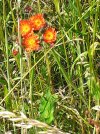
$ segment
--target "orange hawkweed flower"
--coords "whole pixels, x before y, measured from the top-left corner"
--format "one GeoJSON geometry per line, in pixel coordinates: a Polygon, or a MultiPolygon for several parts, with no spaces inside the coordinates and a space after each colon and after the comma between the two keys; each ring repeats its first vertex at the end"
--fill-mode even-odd
{"type": "Polygon", "coordinates": [[[20,32],[22,37],[24,37],[30,33],[31,33],[32,29],[31,25],[29,21],[30,20],[21,20],[20,23],[20,32]]]}
{"type": "Polygon", "coordinates": [[[55,42],[56,41],[56,37],[57,33],[56,34],[55,28],[49,28],[44,32],[43,36],[43,40],[47,43],[50,43],[51,44],[55,42]]]}
{"type": "Polygon", "coordinates": [[[33,30],[39,30],[44,27],[45,23],[46,25],[45,19],[44,19],[42,14],[37,14],[33,16],[32,16],[29,18],[30,22],[31,23],[33,28],[35,29],[33,30]]]}
{"type": "Polygon", "coordinates": [[[13,49],[12,52],[12,53],[15,57],[19,52],[18,49],[13,49]]]}
{"type": "Polygon", "coordinates": [[[22,44],[27,52],[30,52],[39,50],[40,47],[38,37],[39,36],[35,35],[31,34],[31,35],[25,37],[23,40],[22,44]]]}

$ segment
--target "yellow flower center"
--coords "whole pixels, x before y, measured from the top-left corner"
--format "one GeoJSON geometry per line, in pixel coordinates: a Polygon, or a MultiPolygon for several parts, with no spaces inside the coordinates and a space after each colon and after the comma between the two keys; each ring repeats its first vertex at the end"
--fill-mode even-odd
{"type": "Polygon", "coordinates": [[[38,27],[39,26],[42,24],[40,20],[38,18],[36,21],[35,19],[35,23],[38,27]]]}
{"type": "Polygon", "coordinates": [[[30,37],[29,42],[30,47],[32,47],[34,45],[35,41],[32,37],[31,39],[30,37]]]}
{"type": "Polygon", "coordinates": [[[28,25],[24,25],[22,28],[22,33],[27,32],[31,29],[30,28],[28,25]]]}
{"type": "Polygon", "coordinates": [[[46,36],[47,39],[50,40],[53,38],[53,34],[50,32],[48,32],[46,36]]]}

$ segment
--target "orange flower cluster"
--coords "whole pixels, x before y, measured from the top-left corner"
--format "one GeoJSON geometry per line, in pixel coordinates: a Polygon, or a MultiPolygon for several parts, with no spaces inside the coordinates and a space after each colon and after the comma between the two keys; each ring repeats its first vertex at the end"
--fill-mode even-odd
{"type": "MultiPolygon", "coordinates": [[[[40,44],[39,37],[33,32],[38,31],[43,28],[45,27],[46,23],[46,22],[42,14],[37,14],[32,16],[27,20],[21,20],[20,23],[20,33],[22,37],[23,41],[22,40],[22,44],[26,51],[29,52],[36,51],[40,49],[40,45],[39,42],[40,44]]],[[[55,42],[56,40],[56,34],[57,34],[54,28],[49,27],[48,26],[43,34],[43,38],[44,42],[51,44],[55,42]]]]}

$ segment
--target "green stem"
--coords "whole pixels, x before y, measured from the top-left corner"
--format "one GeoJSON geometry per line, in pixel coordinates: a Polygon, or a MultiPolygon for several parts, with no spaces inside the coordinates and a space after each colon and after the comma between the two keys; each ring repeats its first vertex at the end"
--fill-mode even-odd
{"type": "MultiPolygon", "coordinates": [[[[81,4],[79,0],[76,0],[77,7],[78,9],[79,17],[81,18],[82,17],[81,4]]],[[[85,33],[86,29],[85,31],[85,24],[84,19],[81,19],[82,28],[82,32],[85,33]]]]}
{"type": "Polygon", "coordinates": [[[24,102],[23,97],[24,93],[23,84],[23,78],[22,80],[23,74],[23,68],[22,55],[22,48],[21,44],[22,46],[21,41],[20,27],[20,20],[19,13],[20,7],[20,3],[21,2],[17,1],[18,6],[17,9],[17,14],[18,28],[18,38],[19,44],[20,48],[19,46],[20,60],[20,72],[21,82],[20,83],[21,89],[22,103],[22,110],[24,113],[24,102]]]}
{"type": "MultiPolygon", "coordinates": [[[[95,17],[94,27],[93,38],[93,44],[95,44],[96,36],[97,28],[98,24],[98,20],[99,8],[100,2],[98,1],[97,3],[95,17]]],[[[100,112],[98,110],[96,113],[96,121],[99,122],[100,114],[100,112]]],[[[95,127],[94,126],[94,130],[93,134],[96,134],[94,133],[99,134],[98,130],[97,132],[95,127]]],[[[100,100],[99,98],[96,102],[96,105],[100,105],[100,100]]],[[[96,77],[95,75],[95,71],[94,73],[94,77],[96,77]]],[[[93,59],[95,57],[92,57],[92,61],[93,59]]],[[[94,49],[94,47],[92,48],[94,49]]],[[[93,50],[93,51],[94,51],[95,50],[93,50]]],[[[94,66],[93,67],[94,69],[94,66]]],[[[95,79],[96,79],[97,78],[95,78],[95,79]]]]}
{"type": "MultiPolygon", "coordinates": [[[[8,86],[8,90],[4,90],[7,91],[9,93],[11,90],[10,75],[10,71],[9,62],[9,49],[8,42],[7,33],[6,20],[6,16],[5,11],[6,13],[5,8],[5,1],[3,0],[3,16],[4,26],[5,32],[4,30],[5,36],[5,42],[6,52],[7,66],[7,80],[8,86]]],[[[10,100],[11,100],[11,95],[9,95],[7,99],[5,101],[6,107],[10,109],[12,109],[12,104],[10,100]]],[[[5,92],[4,93],[6,96],[5,92]]]]}
{"type": "Polygon", "coordinates": [[[31,103],[31,113],[30,111],[31,115],[30,115],[32,119],[33,115],[33,104],[32,106],[33,102],[33,96],[32,85],[33,71],[33,70],[31,70],[31,58],[31,53],[28,53],[28,64],[29,70],[30,70],[32,71],[29,72],[29,76],[30,84],[29,96],[31,103]]]}
{"type": "Polygon", "coordinates": [[[13,11],[11,1],[9,0],[7,0],[8,2],[9,7],[11,11],[12,18],[14,23],[15,28],[16,26],[16,22],[13,11]]]}
{"type": "Polygon", "coordinates": [[[60,14],[60,8],[59,4],[60,6],[60,1],[58,0],[53,0],[55,7],[56,11],[58,14],[59,16],[60,14]]]}
{"type": "MultiPolygon", "coordinates": [[[[6,31],[6,26],[5,26],[5,45],[6,45],[6,56],[7,56],[7,77],[8,77],[8,90],[10,90],[11,87],[10,86],[9,54],[8,54],[8,50],[10,50],[8,49],[8,42],[7,42],[7,31],[6,31]]],[[[5,22],[4,22],[5,23],[5,22]]],[[[6,24],[5,25],[6,25],[6,24]]]]}
{"type": "MultiPolygon", "coordinates": [[[[51,71],[50,62],[48,57],[48,53],[45,57],[46,64],[47,68],[48,75],[48,79],[51,90],[52,94],[54,92],[53,89],[52,81],[51,76],[51,71]]],[[[45,49],[44,53],[46,53],[47,50],[45,46],[44,48],[45,49]]]]}
{"type": "Polygon", "coordinates": [[[41,12],[40,0],[38,0],[38,10],[40,14],[41,12]]]}
{"type": "Polygon", "coordinates": [[[11,88],[10,85],[10,76],[9,63],[9,56],[8,49],[9,51],[8,45],[7,32],[6,23],[5,18],[6,20],[5,7],[5,0],[3,0],[3,19],[4,23],[5,35],[5,41],[6,51],[7,65],[7,70],[8,84],[8,88],[9,92],[11,88]]]}

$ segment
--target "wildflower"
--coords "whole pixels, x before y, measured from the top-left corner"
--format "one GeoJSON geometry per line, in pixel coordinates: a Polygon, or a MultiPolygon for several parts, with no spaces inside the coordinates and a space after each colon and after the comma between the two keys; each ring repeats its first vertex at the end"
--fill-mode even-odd
{"type": "Polygon", "coordinates": [[[27,20],[21,20],[20,23],[20,32],[22,37],[24,37],[30,33],[31,33],[32,29],[30,22],[27,20]]]}
{"type": "Polygon", "coordinates": [[[56,34],[57,34],[54,28],[49,28],[44,32],[43,36],[43,40],[47,43],[50,43],[51,44],[55,42],[56,40],[56,34]]]}
{"type": "Polygon", "coordinates": [[[22,44],[27,52],[30,52],[39,50],[40,47],[38,37],[39,36],[35,35],[31,34],[31,35],[25,37],[23,40],[22,44]]]}
{"type": "Polygon", "coordinates": [[[44,26],[46,23],[44,19],[42,14],[37,14],[33,16],[32,16],[29,18],[30,22],[31,23],[33,28],[35,29],[33,30],[39,30],[44,27],[44,26]]]}
{"type": "Polygon", "coordinates": [[[12,53],[15,57],[19,52],[18,49],[13,49],[12,52],[12,53]]]}

